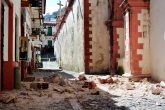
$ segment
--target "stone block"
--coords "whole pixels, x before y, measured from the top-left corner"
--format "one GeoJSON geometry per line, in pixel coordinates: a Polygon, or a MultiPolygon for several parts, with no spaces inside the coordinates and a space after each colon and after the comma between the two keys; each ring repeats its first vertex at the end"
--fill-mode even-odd
{"type": "Polygon", "coordinates": [[[37,89],[42,89],[42,83],[37,83],[37,89]]]}
{"type": "Polygon", "coordinates": [[[79,75],[78,79],[81,81],[87,80],[88,79],[84,76],[86,75],[79,75]]]}
{"type": "Polygon", "coordinates": [[[49,87],[49,83],[43,82],[45,83],[41,83],[35,82],[36,83],[31,83],[30,86],[31,89],[39,90],[38,89],[40,90],[41,89],[48,89],[49,87]]]}
{"type": "Polygon", "coordinates": [[[31,83],[30,86],[31,89],[38,89],[38,88],[37,84],[39,83],[31,83]]]}
{"type": "Polygon", "coordinates": [[[22,80],[25,82],[31,82],[35,81],[35,77],[27,77],[22,80]]]}
{"type": "Polygon", "coordinates": [[[49,88],[49,84],[47,83],[42,83],[42,89],[48,89],[49,88]]]}

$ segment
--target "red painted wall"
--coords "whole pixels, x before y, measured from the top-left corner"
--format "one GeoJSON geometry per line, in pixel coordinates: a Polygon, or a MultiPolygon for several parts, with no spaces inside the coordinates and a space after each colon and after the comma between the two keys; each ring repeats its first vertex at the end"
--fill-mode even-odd
{"type": "Polygon", "coordinates": [[[84,0],[84,57],[85,71],[86,74],[90,73],[90,69],[91,67],[89,65],[90,62],[92,62],[92,58],[91,60],[90,57],[92,54],[89,50],[90,50],[91,47],[92,49],[92,45],[90,45],[90,41],[93,39],[89,37],[89,34],[93,33],[89,30],[89,27],[93,26],[92,25],[91,26],[89,22],[91,19],[89,16],[89,15],[91,12],[92,11],[88,8],[92,5],[89,3],[89,0],[84,0]]]}
{"type": "Polygon", "coordinates": [[[9,21],[8,26],[8,61],[5,61],[3,65],[3,90],[12,90],[14,87],[14,69],[13,54],[13,4],[10,2],[12,1],[6,0],[7,3],[9,8],[8,19],[8,23],[9,21]]]}
{"type": "Polygon", "coordinates": [[[124,23],[123,16],[121,6],[120,8],[120,4],[121,4],[123,0],[114,0],[113,3],[113,12],[111,12],[113,17],[112,18],[112,26],[113,30],[112,28],[113,32],[111,33],[113,33],[111,37],[112,37],[111,39],[111,41],[112,39],[111,44],[112,42],[111,47],[112,45],[111,50],[112,50],[111,53],[111,68],[113,72],[116,72],[118,66],[117,59],[120,58],[120,54],[118,52],[119,48],[119,44],[118,40],[119,36],[117,33],[117,28],[124,28],[124,25],[123,27],[124,23]]]}

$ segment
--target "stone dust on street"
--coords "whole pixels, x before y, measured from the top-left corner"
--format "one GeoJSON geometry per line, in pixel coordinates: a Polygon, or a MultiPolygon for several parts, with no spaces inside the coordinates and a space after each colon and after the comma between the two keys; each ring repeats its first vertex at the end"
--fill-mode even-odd
{"type": "Polygon", "coordinates": [[[90,75],[81,75],[77,77],[71,73],[61,72],[36,72],[31,76],[30,76],[24,80],[21,84],[21,89],[8,92],[2,92],[0,99],[0,110],[165,110],[165,88],[161,84],[153,82],[146,78],[138,82],[131,81],[130,79],[119,76],[114,76],[106,75],[108,76],[90,75]]]}

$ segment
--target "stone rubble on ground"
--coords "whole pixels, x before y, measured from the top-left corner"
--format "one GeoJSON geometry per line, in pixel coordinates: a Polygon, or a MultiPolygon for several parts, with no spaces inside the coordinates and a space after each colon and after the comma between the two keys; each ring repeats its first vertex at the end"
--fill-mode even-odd
{"type": "Polygon", "coordinates": [[[161,81],[160,84],[161,87],[164,88],[165,88],[165,82],[163,81],[161,81]]]}
{"type": "Polygon", "coordinates": [[[134,83],[130,82],[128,83],[126,83],[126,89],[129,90],[134,90],[135,88],[135,87],[134,83]]]}
{"type": "Polygon", "coordinates": [[[112,77],[108,75],[109,76],[99,77],[98,79],[101,84],[110,83],[114,83],[114,82],[112,77]]]}
{"type": "Polygon", "coordinates": [[[78,81],[82,81],[87,80],[87,79],[84,74],[80,74],[82,75],[79,75],[78,79],[80,80],[78,81]]]}
{"type": "Polygon", "coordinates": [[[49,83],[43,82],[33,82],[30,84],[30,88],[33,89],[37,90],[42,89],[48,89],[49,87],[49,83]]]}
{"type": "Polygon", "coordinates": [[[14,95],[8,95],[10,96],[5,96],[0,98],[0,102],[7,104],[16,102],[16,96],[14,95]]]}
{"type": "Polygon", "coordinates": [[[163,101],[165,98],[165,88],[161,85],[164,83],[160,82],[159,84],[156,83],[152,85],[146,77],[142,80],[134,82],[135,81],[128,79],[130,78],[125,78],[121,76],[109,76],[111,75],[103,76],[94,75],[89,76],[82,74],[77,78],[70,80],[58,74],[55,74],[50,76],[44,77],[37,77],[34,81],[30,80],[21,83],[22,86],[20,90],[16,90],[11,92],[2,94],[2,97],[0,97],[0,109],[8,110],[9,109],[16,109],[20,110],[27,109],[38,109],[42,108],[44,110],[52,110],[50,109],[65,110],[67,107],[67,110],[73,110],[77,108],[81,108],[83,110],[112,110],[110,109],[119,110],[126,110],[128,109],[133,110],[138,109],[136,110],[147,109],[152,110],[165,108],[165,102],[163,101]],[[11,105],[6,107],[3,103],[11,105]],[[152,106],[156,104],[156,108],[152,106]]]}
{"type": "Polygon", "coordinates": [[[26,77],[26,79],[25,77],[23,81],[26,82],[31,82],[35,81],[35,77],[26,77]]]}
{"type": "Polygon", "coordinates": [[[161,91],[162,91],[161,87],[157,86],[154,86],[151,88],[152,94],[156,95],[160,95],[161,91]]]}

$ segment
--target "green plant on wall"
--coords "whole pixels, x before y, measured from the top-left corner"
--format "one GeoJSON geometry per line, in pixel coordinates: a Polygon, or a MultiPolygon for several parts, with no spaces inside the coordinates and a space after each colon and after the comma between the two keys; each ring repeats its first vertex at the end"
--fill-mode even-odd
{"type": "Polygon", "coordinates": [[[118,76],[119,75],[123,75],[124,73],[124,68],[122,66],[118,66],[117,71],[118,76]]]}

